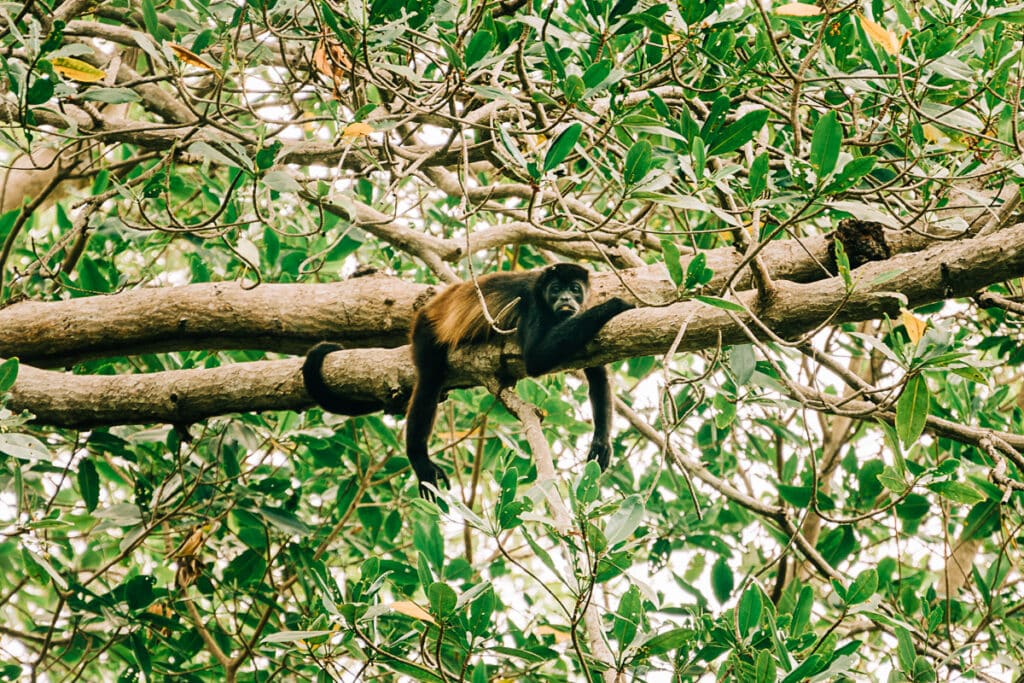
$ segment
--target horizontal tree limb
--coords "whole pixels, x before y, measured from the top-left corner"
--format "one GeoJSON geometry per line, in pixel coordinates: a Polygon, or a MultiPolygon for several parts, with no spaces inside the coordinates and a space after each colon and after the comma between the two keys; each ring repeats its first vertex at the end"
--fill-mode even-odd
{"type": "MultiPolygon", "coordinates": [[[[19,302],[0,310],[0,358],[17,357],[28,363],[44,367],[65,366],[90,358],[197,349],[256,349],[285,353],[302,353],[321,340],[334,340],[349,348],[393,347],[405,344],[415,309],[435,288],[383,275],[372,275],[326,284],[263,284],[247,289],[235,282],[197,284],[171,288],[143,288],[110,295],[85,297],[53,302],[19,302]]],[[[761,253],[772,278],[802,282],[824,279],[828,238],[774,241],[761,253]]],[[[629,295],[619,278],[648,305],[673,301],[676,289],[661,266],[649,266],[612,273],[594,273],[594,298],[629,295]]],[[[739,265],[743,256],[732,247],[706,251],[714,277],[707,289],[715,292],[739,265]]],[[[904,251],[922,248],[927,241],[911,233],[888,233],[893,248],[904,251]]],[[[749,274],[736,282],[739,289],[751,287],[749,274]]],[[[690,257],[683,256],[684,269],[690,257]]]]}
{"type": "MultiPolygon", "coordinates": [[[[588,349],[589,355],[563,364],[561,368],[580,368],[638,356],[666,353],[683,324],[687,327],[677,351],[696,351],[716,344],[719,334],[725,344],[745,342],[744,325],[758,332],[758,320],[781,337],[795,337],[827,322],[849,322],[898,315],[902,305],[913,307],[970,294],[990,284],[1024,275],[1024,224],[984,237],[936,244],[920,253],[904,254],[854,270],[854,291],[848,294],[843,279],[836,277],[812,283],[779,282],[773,302],[763,308],[753,291],[740,293],[737,300],[748,309],[745,313],[728,311],[694,300],[657,308],[649,307],[628,311],[611,320],[588,349]]],[[[23,367],[12,391],[10,408],[31,410],[43,423],[67,427],[156,422],[187,423],[224,413],[255,410],[300,409],[311,404],[301,384],[299,359],[239,363],[219,368],[162,372],[145,375],[81,376],[23,367]]],[[[414,378],[407,346],[394,349],[353,349],[331,354],[325,363],[325,377],[338,392],[357,400],[376,400],[386,409],[400,413],[414,378]]],[[[471,386],[496,375],[518,378],[526,376],[512,340],[463,348],[451,354],[449,387],[471,386]]]]}

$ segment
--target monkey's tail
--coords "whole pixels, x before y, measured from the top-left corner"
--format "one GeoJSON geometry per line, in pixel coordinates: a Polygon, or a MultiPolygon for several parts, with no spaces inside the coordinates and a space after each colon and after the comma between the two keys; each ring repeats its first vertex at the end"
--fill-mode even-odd
{"type": "Polygon", "coordinates": [[[369,414],[384,409],[383,403],[378,401],[355,400],[337,393],[326,384],[323,377],[323,363],[326,356],[336,351],[344,350],[344,346],[329,342],[320,342],[309,350],[303,363],[302,372],[305,388],[310,397],[321,407],[333,413],[353,416],[369,414]]]}

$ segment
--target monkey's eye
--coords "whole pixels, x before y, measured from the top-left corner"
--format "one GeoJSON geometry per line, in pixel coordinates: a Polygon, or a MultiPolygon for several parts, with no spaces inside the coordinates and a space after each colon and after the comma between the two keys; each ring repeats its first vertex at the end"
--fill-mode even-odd
{"type": "Polygon", "coordinates": [[[573,283],[570,287],[571,292],[576,295],[582,295],[582,287],[577,283],[573,283]]]}

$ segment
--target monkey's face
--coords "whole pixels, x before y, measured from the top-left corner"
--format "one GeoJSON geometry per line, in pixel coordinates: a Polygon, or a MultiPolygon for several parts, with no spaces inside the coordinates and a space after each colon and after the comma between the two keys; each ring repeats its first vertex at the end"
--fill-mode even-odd
{"type": "Polygon", "coordinates": [[[586,288],[579,279],[565,280],[554,278],[548,282],[543,291],[543,299],[549,310],[559,319],[564,319],[572,316],[581,310],[586,294],[586,288]]]}

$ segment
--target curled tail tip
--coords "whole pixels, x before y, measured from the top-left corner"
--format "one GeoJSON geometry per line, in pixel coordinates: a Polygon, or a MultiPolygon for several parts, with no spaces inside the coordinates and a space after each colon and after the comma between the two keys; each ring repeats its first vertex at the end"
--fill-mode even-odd
{"type": "Polygon", "coordinates": [[[308,352],[303,362],[302,369],[303,384],[307,394],[318,406],[332,413],[351,416],[364,415],[379,411],[385,407],[382,401],[370,399],[366,400],[349,398],[334,391],[326,382],[323,375],[323,361],[328,354],[346,349],[342,345],[331,342],[321,342],[312,347],[308,352]]]}
{"type": "Polygon", "coordinates": [[[341,345],[331,342],[320,342],[309,349],[303,362],[302,369],[303,382],[307,393],[316,403],[324,407],[325,402],[330,400],[331,393],[324,380],[322,370],[325,357],[335,351],[344,350],[341,345]]]}

